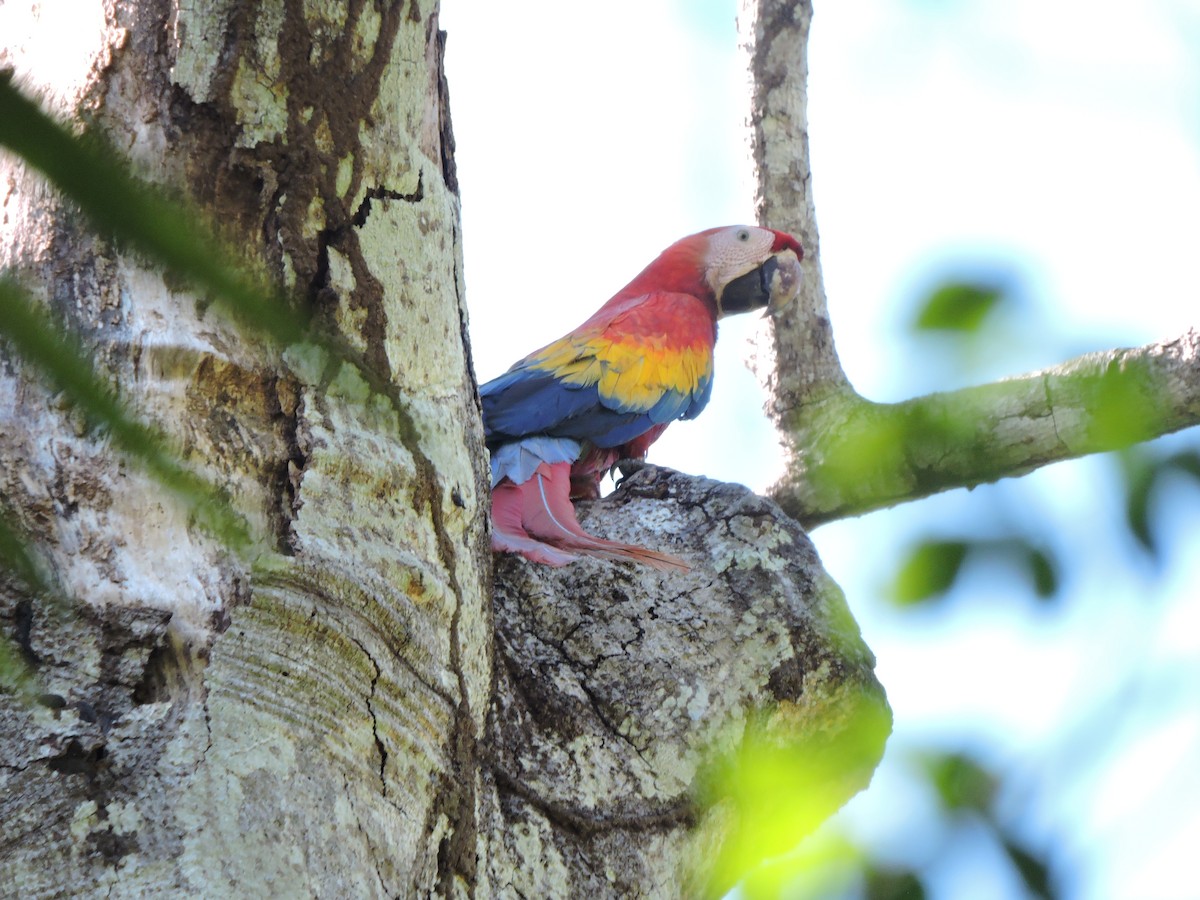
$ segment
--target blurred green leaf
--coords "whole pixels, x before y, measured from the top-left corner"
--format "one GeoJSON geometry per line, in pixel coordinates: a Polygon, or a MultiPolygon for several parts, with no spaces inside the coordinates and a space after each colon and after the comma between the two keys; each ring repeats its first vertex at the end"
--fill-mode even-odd
{"type": "MultiPolygon", "coordinates": [[[[4,572],[20,585],[19,592],[47,603],[65,604],[65,598],[47,575],[44,565],[38,560],[27,539],[11,523],[10,512],[0,503],[0,587],[5,584],[4,572]]],[[[39,694],[37,679],[32,667],[37,661],[21,643],[21,626],[18,625],[13,635],[0,638],[0,689],[20,694],[28,705],[36,702],[39,694]]]]}
{"type": "Polygon", "coordinates": [[[1045,900],[1053,900],[1057,896],[1052,886],[1051,875],[1048,862],[1023,849],[1010,840],[1004,839],[1001,843],[1006,853],[1021,876],[1030,893],[1045,900]]]}
{"type": "Polygon", "coordinates": [[[1026,546],[1024,554],[1037,596],[1043,600],[1051,598],[1059,591],[1059,579],[1056,565],[1053,559],[1044,551],[1031,546],[1026,546]]]}
{"type": "Polygon", "coordinates": [[[1151,491],[1157,479],[1159,467],[1146,450],[1139,448],[1130,448],[1118,454],[1125,490],[1125,518],[1128,529],[1139,545],[1153,558],[1158,558],[1158,545],[1150,526],[1149,508],[1151,491]]]}
{"type": "Polygon", "coordinates": [[[741,880],[747,897],[770,896],[775,886],[815,870],[813,860],[795,848],[872,776],[892,726],[889,710],[866,695],[849,711],[840,700],[835,723],[825,730],[808,726],[802,734],[788,731],[797,724],[788,714],[776,718],[767,710],[751,718],[736,749],[702,771],[698,779],[698,801],[703,808],[718,806],[732,814],[732,825],[713,865],[711,880],[704,894],[720,897],[741,880]],[[775,860],[769,868],[759,870],[767,860],[775,860]]]}
{"type": "Polygon", "coordinates": [[[927,894],[923,883],[915,871],[907,869],[881,868],[869,868],[866,873],[864,888],[864,900],[924,900],[927,894]]]}
{"type": "Polygon", "coordinates": [[[934,755],[924,758],[923,764],[943,806],[950,812],[970,811],[982,814],[985,818],[992,819],[991,807],[996,791],[997,779],[983,768],[978,762],[964,754],[952,753],[934,755]]]}
{"type": "Polygon", "coordinates": [[[1187,450],[1173,454],[1168,461],[1173,468],[1183,474],[1188,475],[1200,485],[1200,452],[1193,450],[1187,450]]]}
{"type": "Polygon", "coordinates": [[[850,884],[867,863],[863,851],[834,830],[822,828],[790,852],[766,861],[747,874],[739,886],[739,894],[747,900],[776,900],[782,896],[791,900],[821,900],[833,896],[843,896],[850,884]]]}
{"type": "Polygon", "coordinates": [[[0,567],[16,576],[30,592],[47,592],[48,586],[41,569],[25,541],[8,522],[2,506],[0,506],[0,567]]]}
{"type": "Polygon", "coordinates": [[[981,428],[982,416],[992,412],[996,394],[1004,394],[1003,386],[985,384],[967,396],[934,394],[897,403],[873,403],[857,397],[830,402],[817,414],[820,418],[816,428],[812,409],[797,410],[787,427],[807,430],[814,438],[805,455],[805,472],[816,495],[828,492],[830,505],[844,509],[855,507],[857,498],[870,498],[870,508],[879,507],[881,498],[911,499],[915,495],[939,491],[940,469],[917,461],[953,454],[975,457],[981,480],[988,480],[987,466],[997,466],[995,478],[1006,474],[1002,464],[995,460],[994,448],[983,439],[987,429],[981,428]]]}
{"type": "Polygon", "coordinates": [[[1006,295],[998,286],[988,284],[957,281],[947,283],[935,289],[918,312],[913,327],[921,331],[943,331],[969,333],[978,331],[994,308],[1003,301],[1006,295]]]}
{"type": "Polygon", "coordinates": [[[1154,437],[1159,433],[1161,414],[1155,400],[1161,393],[1144,365],[1131,362],[1122,365],[1114,360],[1103,373],[1090,379],[1091,404],[1094,411],[1091,426],[1092,438],[1102,446],[1114,449],[1127,447],[1154,437]]]}
{"type": "Polygon", "coordinates": [[[1041,599],[1049,599],[1056,595],[1060,586],[1057,562],[1049,552],[1035,545],[1029,537],[1016,536],[973,540],[963,539],[927,539],[912,548],[898,570],[891,586],[890,597],[895,604],[902,607],[919,605],[945,596],[960,578],[968,562],[977,559],[990,559],[1022,575],[1027,575],[1037,596],[1041,599]]]}
{"type": "Polygon", "coordinates": [[[895,603],[902,606],[911,606],[931,599],[948,591],[958,577],[968,552],[968,542],[960,540],[930,540],[917,545],[901,565],[893,583],[891,594],[895,603]]]}
{"type": "Polygon", "coordinates": [[[890,407],[867,404],[849,409],[846,416],[840,420],[841,427],[822,432],[826,445],[820,448],[820,463],[811,474],[815,485],[838,496],[854,492],[863,484],[875,484],[882,478],[898,480],[904,468],[904,454],[907,429],[905,416],[897,415],[890,407]]]}
{"type": "Polygon", "coordinates": [[[1154,560],[1159,561],[1161,549],[1153,521],[1153,505],[1155,496],[1163,490],[1163,484],[1176,475],[1200,485],[1200,453],[1195,450],[1184,450],[1162,457],[1156,455],[1152,449],[1133,447],[1121,452],[1118,457],[1125,491],[1125,521],[1131,534],[1146,553],[1154,560]]]}
{"type": "Polygon", "coordinates": [[[32,687],[33,675],[29,668],[21,658],[18,647],[7,636],[0,640],[0,693],[9,692],[21,694],[28,704],[33,701],[37,693],[32,687]]]}

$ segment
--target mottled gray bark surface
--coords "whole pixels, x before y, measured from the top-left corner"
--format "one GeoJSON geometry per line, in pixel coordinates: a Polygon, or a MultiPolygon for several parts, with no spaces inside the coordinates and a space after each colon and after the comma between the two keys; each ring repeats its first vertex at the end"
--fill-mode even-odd
{"type": "MultiPolygon", "coordinates": [[[[867,649],[837,587],[823,571],[808,536],[773,503],[743,488],[647,466],[604,500],[582,505],[584,526],[608,538],[630,541],[681,556],[695,567],[684,575],[590,560],[555,570],[508,556],[498,564],[495,596],[497,689],[489,720],[487,781],[503,825],[492,832],[489,855],[496,885],[510,879],[519,896],[694,896],[733,811],[722,803],[699,809],[692,796],[698,769],[737,747],[750,723],[765,715],[782,742],[816,746],[845,741],[865,703],[882,720],[889,714],[867,649]]],[[[858,761],[847,751],[838,804],[867,784],[882,747],[878,742],[858,761]]]]}
{"type": "MultiPolygon", "coordinates": [[[[768,383],[771,399],[769,408],[777,423],[799,409],[852,391],[839,362],[830,325],[820,263],[820,247],[809,153],[807,110],[808,41],[814,12],[810,0],[742,0],[738,25],[752,80],[749,122],[755,177],[755,205],[759,221],[797,236],[805,249],[804,280],[798,298],[778,315],[773,333],[772,359],[762,362],[761,373],[768,383]]],[[[792,447],[794,453],[803,449],[801,445],[792,447]]]]}

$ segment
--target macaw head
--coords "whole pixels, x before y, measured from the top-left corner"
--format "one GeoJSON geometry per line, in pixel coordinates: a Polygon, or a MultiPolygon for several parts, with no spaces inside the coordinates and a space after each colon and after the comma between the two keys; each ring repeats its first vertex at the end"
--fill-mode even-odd
{"type": "Polygon", "coordinates": [[[798,241],[788,233],[752,226],[739,225],[708,229],[676,241],[608,302],[595,316],[600,317],[611,315],[614,309],[654,291],[689,293],[705,302],[715,320],[727,315],[761,309],[775,315],[797,295],[802,277],[800,263],[804,253],[798,241]]]}
{"type": "Polygon", "coordinates": [[[751,226],[730,226],[702,232],[707,236],[707,246],[704,256],[706,282],[715,296],[718,317],[762,309],[774,316],[796,297],[802,280],[800,260],[803,256],[802,246],[790,235],[779,231],[751,226]]]}

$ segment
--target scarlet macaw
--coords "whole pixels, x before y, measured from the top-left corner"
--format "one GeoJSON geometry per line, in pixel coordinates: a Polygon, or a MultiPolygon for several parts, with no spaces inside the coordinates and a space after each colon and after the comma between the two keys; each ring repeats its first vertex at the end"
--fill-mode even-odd
{"type": "Polygon", "coordinates": [[[480,389],[487,446],[491,454],[493,550],[515,552],[548,565],[563,565],[583,555],[638,561],[662,569],[686,569],[688,565],[676,557],[590,535],[578,523],[570,498],[599,496],[599,480],[619,459],[640,458],[673,420],[696,418],[711,396],[717,321],[721,316],[764,308],[774,315],[799,291],[801,244],[787,233],[749,226],[712,228],[675,242],[577,329],[526,357],[480,389]]]}

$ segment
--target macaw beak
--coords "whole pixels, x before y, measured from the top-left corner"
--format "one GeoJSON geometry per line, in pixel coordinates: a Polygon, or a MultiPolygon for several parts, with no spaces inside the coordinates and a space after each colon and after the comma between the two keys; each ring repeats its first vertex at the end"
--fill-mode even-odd
{"type": "Polygon", "coordinates": [[[789,249],[773,255],[762,264],[730,282],[724,289],[718,299],[719,308],[721,316],[766,308],[765,315],[775,316],[796,297],[802,280],[802,271],[796,254],[789,249]]]}
{"type": "Polygon", "coordinates": [[[771,275],[769,294],[770,298],[765,315],[777,316],[798,294],[803,281],[803,273],[799,259],[793,251],[787,250],[774,255],[767,263],[774,263],[771,275]]]}

